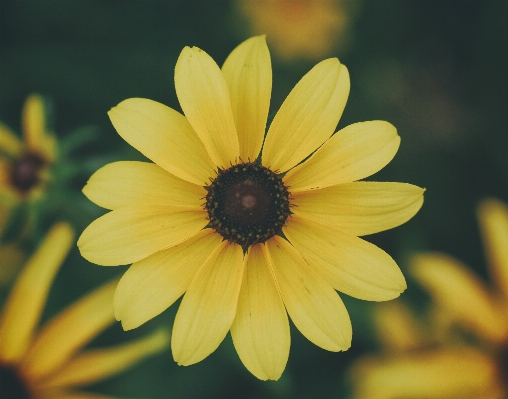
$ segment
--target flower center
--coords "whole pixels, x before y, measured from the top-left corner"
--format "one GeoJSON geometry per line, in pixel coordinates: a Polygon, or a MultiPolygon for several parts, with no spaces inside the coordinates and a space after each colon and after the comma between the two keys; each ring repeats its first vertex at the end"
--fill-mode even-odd
{"type": "Polygon", "coordinates": [[[40,182],[40,171],[46,164],[46,160],[38,154],[34,153],[25,153],[20,158],[16,159],[11,167],[10,176],[11,184],[24,194],[34,187],[40,182]]]}
{"type": "Polygon", "coordinates": [[[208,192],[205,207],[208,213],[211,227],[213,228],[226,239],[245,247],[266,241],[270,238],[279,233],[290,213],[289,193],[282,181],[281,177],[270,170],[256,163],[243,163],[231,167],[223,171],[219,171],[218,175],[207,188],[208,192]]]}
{"type": "Polygon", "coordinates": [[[29,391],[27,390],[24,382],[19,376],[13,368],[0,364],[0,387],[2,394],[1,396],[6,398],[13,399],[30,399],[29,391]]]}

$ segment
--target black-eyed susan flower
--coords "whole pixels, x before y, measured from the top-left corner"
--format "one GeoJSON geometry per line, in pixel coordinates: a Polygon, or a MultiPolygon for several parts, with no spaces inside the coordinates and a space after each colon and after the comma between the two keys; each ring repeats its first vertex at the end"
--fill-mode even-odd
{"type": "Polygon", "coordinates": [[[221,69],[202,49],[185,47],[177,62],[175,72],[176,93],[185,115],[154,101],[137,98],[125,100],[108,113],[113,124],[123,138],[154,162],[115,162],[95,172],[83,191],[93,202],[112,211],[92,222],[77,242],[83,257],[99,265],[133,264],[120,280],[114,299],[115,315],[126,330],[135,328],[164,311],[185,293],[173,327],[172,348],[174,359],[183,366],[201,361],[217,348],[230,329],[238,355],[247,368],[260,379],[279,379],[288,359],[290,343],[288,313],[298,329],[313,343],[332,352],[349,349],[352,333],[349,315],[335,289],[357,298],[380,301],[395,298],[406,288],[404,277],[389,254],[357,237],[392,228],[410,219],[423,204],[422,188],[401,183],[354,182],[378,171],[390,161],[400,145],[395,127],[384,121],[356,123],[332,135],[344,108],[349,92],[349,71],[336,59],[323,60],[301,79],[281,106],[264,138],[272,86],[270,56],[263,36],[247,39],[231,53],[221,69]]]}
{"type": "Polygon", "coordinates": [[[392,351],[380,356],[374,356],[361,360],[353,369],[353,378],[356,383],[356,398],[389,399],[401,398],[418,399],[470,398],[495,399],[507,398],[508,392],[508,206],[496,200],[486,200],[480,205],[478,213],[493,285],[491,289],[459,261],[442,253],[430,253],[418,255],[414,260],[412,271],[417,280],[427,289],[433,299],[430,315],[426,320],[413,320],[407,310],[387,313],[384,309],[378,320],[384,343],[390,337],[392,351]],[[408,337],[403,343],[398,337],[408,337]]]}
{"type": "Polygon", "coordinates": [[[22,120],[23,142],[8,127],[0,122],[0,205],[9,207],[22,201],[32,201],[40,197],[49,178],[49,168],[56,158],[55,136],[46,128],[44,105],[42,98],[35,94],[27,98],[22,111],[22,120]]]}
{"type": "Polygon", "coordinates": [[[79,350],[114,321],[112,302],[117,280],[102,286],[79,300],[47,322],[39,331],[37,327],[51,283],[73,242],[73,232],[69,225],[61,223],[53,227],[35,254],[30,258],[15,284],[4,306],[0,322],[0,382],[2,398],[17,399],[67,399],[71,398],[90,399],[114,399],[101,395],[75,391],[77,387],[87,385],[106,378],[123,370],[144,357],[160,351],[169,344],[169,334],[163,331],[133,342],[103,349],[93,349],[82,352],[79,350]]]}

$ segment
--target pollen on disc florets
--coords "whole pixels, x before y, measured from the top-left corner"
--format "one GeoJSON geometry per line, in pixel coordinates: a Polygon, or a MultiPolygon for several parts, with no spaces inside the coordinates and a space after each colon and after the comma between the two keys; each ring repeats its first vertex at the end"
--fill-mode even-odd
{"type": "Polygon", "coordinates": [[[211,227],[228,240],[244,247],[264,242],[280,232],[290,212],[289,193],[282,181],[281,177],[265,167],[256,163],[249,162],[235,165],[225,170],[219,171],[218,175],[207,188],[208,192],[205,207],[208,213],[211,227]]]}

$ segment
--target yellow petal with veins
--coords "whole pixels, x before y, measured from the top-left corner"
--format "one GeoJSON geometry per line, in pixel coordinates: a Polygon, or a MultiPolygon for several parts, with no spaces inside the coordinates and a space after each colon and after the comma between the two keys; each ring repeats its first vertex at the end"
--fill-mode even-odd
{"type": "Polygon", "coordinates": [[[224,241],[199,270],[182,300],[175,319],[171,344],[174,360],[181,365],[190,365],[201,361],[215,350],[223,340],[230,328],[236,313],[238,297],[242,281],[244,265],[242,248],[238,245],[224,241]]]}
{"type": "Polygon", "coordinates": [[[231,104],[237,130],[240,149],[240,158],[245,161],[253,161],[259,156],[264,137],[270,102],[272,83],[272,75],[270,55],[266,42],[265,36],[256,36],[245,41],[232,51],[226,60],[222,68],[222,72],[229,90],[231,104]]]}
{"type": "Polygon", "coordinates": [[[281,237],[275,236],[262,247],[273,271],[282,297],[287,310],[296,327],[305,337],[318,346],[331,351],[342,351],[350,348],[352,336],[352,328],[350,319],[346,309],[337,292],[314,271],[309,266],[293,246],[281,237]]]}
{"type": "Polygon", "coordinates": [[[268,259],[263,255],[262,244],[251,246],[246,259],[242,287],[239,295],[237,312],[231,330],[234,345],[242,361],[248,370],[261,380],[278,380],[284,370],[288,359],[290,346],[290,332],[287,314],[272,271],[268,259]]]}
{"type": "Polygon", "coordinates": [[[297,84],[288,96],[275,116],[268,131],[262,153],[262,164],[274,171],[284,172],[292,168],[308,156],[331,137],[343,112],[349,93],[350,84],[348,69],[335,58],[322,61],[309,71],[297,84]]]}
{"type": "Polygon", "coordinates": [[[220,168],[224,169],[237,162],[240,154],[239,145],[228,89],[221,71],[213,59],[202,50],[196,47],[185,47],[178,58],[175,68],[175,86],[178,99],[185,115],[206,148],[210,157],[220,168]]]}

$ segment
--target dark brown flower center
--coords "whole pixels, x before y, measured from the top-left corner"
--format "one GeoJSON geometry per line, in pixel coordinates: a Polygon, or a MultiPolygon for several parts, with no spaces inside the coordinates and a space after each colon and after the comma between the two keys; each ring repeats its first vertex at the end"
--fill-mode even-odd
{"type": "Polygon", "coordinates": [[[40,183],[41,175],[41,170],[47,163],[43,157],[36,153],[24,153],[22,156],[15,160],[11,167],[10,174],[11,185],[23,193],[26,193],[40,183]]]}
{"type": "Polygon", "coordinates": [[[208,212],[211,227],[228,240],[236,243],[245,247],[264,242],[280,232],[282,227],[290,213],[289,208],[289,193],[282,181],[281,177],[261,165],[254,163],[241,163],[218,173],[218,175],[207,188],[208,192],[205,207],[208,212]]]}
{"type": "Polygon", "coordinates": [[[7,399],[30,399],[30,395],[28,390],[25,385],[25,383],[19,376],[15,369],[8,367],[4,365],[0,364],[0,387],[1,397],[7,399]]]}

